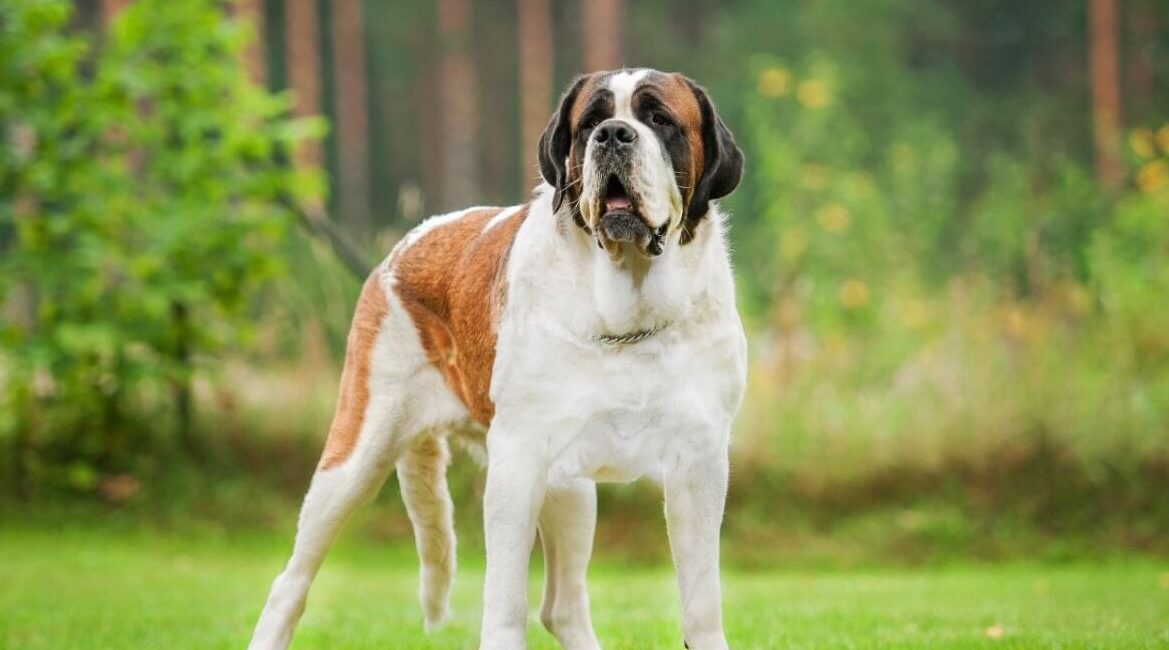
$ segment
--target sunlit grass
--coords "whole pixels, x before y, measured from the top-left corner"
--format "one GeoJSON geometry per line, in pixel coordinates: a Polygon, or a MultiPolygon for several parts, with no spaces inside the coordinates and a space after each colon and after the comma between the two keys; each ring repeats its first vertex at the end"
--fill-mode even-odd
{"type": "MultiPolygon", "coordinates": [[[[758,573],[730,572],[725,577],[727,626],[732,648],[1154,648],[1169,645],[1169,567],[1135,559],[1092,566],[958,566],[920,571],[900,570],[758,573]]],[[[288,540],[276,537],[177,537],[98,531],[3,530],[0,539],[0,647],[25,649],[148,648],[243,648],[269,584],[283,562],[288,540]]],[[[482,574],[481,558],[464,558],[454,599],[455,617],[447,627],[428,638],[423,632],[415,595],[415,561],[407,551],[343,543],[323,568],[293,648],[475,648],[482,574]]],[[[632,568],[601,564],[590,577],[596,626],[605,648],[682,648],[673,578],[667,566],[632,568]]],[[[538,650],[557,647],[534,622],[529,633],[529,646],[538,650]]],[[[538,575],[533,575],[533,609],[538,595],[538,575]]]]}

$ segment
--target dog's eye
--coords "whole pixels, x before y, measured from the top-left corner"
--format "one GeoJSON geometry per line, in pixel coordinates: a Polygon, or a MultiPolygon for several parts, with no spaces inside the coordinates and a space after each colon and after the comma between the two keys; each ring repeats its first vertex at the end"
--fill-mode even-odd
{"type": "Polygon", "coordinates": [[[672,120],[670,118],[666,113],[660,111],[656,111],[651,114],[651,122],[657,126],[669,126],[673,124],[672,120]]]}

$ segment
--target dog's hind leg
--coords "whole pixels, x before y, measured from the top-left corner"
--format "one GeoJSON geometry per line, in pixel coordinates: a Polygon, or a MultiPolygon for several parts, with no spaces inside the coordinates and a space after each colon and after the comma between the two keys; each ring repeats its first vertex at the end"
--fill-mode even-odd
{"type": "Polygon", "coordinates": [[[422,604],[428,631],[437,628],[447,617],[449,596],[456,569],[456,540],[453,525],[453,508],[446,481],[446,471],[450,457],[446,438],[433,434],[424,434],[406,450],[397,463],[398,478],[404,503],[413,527],[417,551],[421,562],[419,594],[422,604]]]}
{"type": "Polygon", "coordinates": [[[567,483],[549,485],[539,519],[538,527],[545,557],[545,590],[540,612],[541,623],[554,635],[565,650],[599,650],[599,645],[592,627],[587,588],[587,570],[592,550],[596,521],[596,486],[591,480],[580,479],[567,483]]]}
{"type": "MultiPolygon", "coordinates": [[[[283,650],[290,643],[294,629],[303,611],[310,586],[342,526],[356,508],[382,485],[392,464],[395,453],[390,449],[381,449],[376,454],[351,458],[340,466],[318,469],[314,475],[300,512],[293,552],[283,572],[275,579],[267,602],[256,626],[249,648],[253,650],[283,650]]],[[[379,414],[362,431],[371,431],[375,428],[390,428],[384,414],[379,414]]]]}
{"type": "Polygon", "coordinates": [[[288,646],[305,604],[309,587],[344,522],[359,504],[379,488],[400,452],[413,419],[407,411],[407,381],[410,359],[394,355],[395,330],[392,322],[402,314],[392,313],[386,297],[375,274],[364,286],[349,336],[337,409],[320,464],[314,475],[300,513],[293,553],[284,571],[276,578],[257,624],[249,648],[256,650],[282,650],[288,646]]]}

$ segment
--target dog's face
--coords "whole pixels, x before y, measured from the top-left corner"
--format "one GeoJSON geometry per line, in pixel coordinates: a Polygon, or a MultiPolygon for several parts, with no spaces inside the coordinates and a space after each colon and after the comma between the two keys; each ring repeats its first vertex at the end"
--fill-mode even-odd
{"type": "Polygon", "coordinates": [[[715,110],[705,91],[683,75],[649,70],[624,70],[580,76],[569,89],[539,142],[542,177],[555,188],[554,210],[569,209],[577,225],[595,237],[599,245],[616,257],[627,246],[648,258],[661,254],[675,231],[681,244],[689,243],[700,220],[708,213],[709,201],[729,194],[741,179],[743,159],[732,135],[715,110]]]}

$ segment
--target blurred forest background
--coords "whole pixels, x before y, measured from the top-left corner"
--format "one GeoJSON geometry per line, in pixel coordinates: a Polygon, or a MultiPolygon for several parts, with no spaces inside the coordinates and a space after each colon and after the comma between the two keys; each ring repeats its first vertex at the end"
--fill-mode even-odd
{"type": "MultiPolygon", "coordinates": [[[[731,556],[746,563],[819,556],[830,562],[1089,555],[1118,550],[1169,553],[1169,6],[1161,0],[643,0],[394,0],[4,0],[0,7],[0,509],[6,520],[96,516],[137,526],[290,529],[331,417],[345,336],[362,273],[424,216],[463,205],[519,203],[536,183],[535,143],[562,90],[578,72],[634,65],[682,71],[706,85],[748,157],[744,183],[728,200],[741,307],[751,335],[750,393],[734,437],[732,487],[724,537],[731,556]]],[[[666,551],[655,487],[604,486],[599,546],[611,552],[656,556],[666,551]]],[[[451,469],[463,544],[477,546],[482,473],[464,458],[451,469]]],[[[408,541],[409,526],[392,482],[355,523],[360,535],[408,541]]]]}

